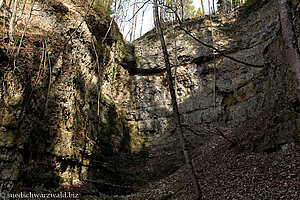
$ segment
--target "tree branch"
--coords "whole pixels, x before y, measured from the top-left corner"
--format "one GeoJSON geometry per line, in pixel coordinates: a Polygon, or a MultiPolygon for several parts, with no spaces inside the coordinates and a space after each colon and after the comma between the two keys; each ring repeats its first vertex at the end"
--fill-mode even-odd
{"type": "Polygon", "coordinates": [[[152,0],[147,0],[147,1],[143,3],[143,4],[134,14],[128,21],[127,19],[127,22],[131,21],[137,14],[147,3],[151,1],[152,0]]]}
{"type": "Polygon", "coordinates": [[[28,25],[30,22],[31,17],[33,9],[35,2],[35,0],[33,0],[31,6],[30,11],[27,22],[26,22],[22,35],[20,40],[19,45],[17,52],[17,57],[20,53],[20,50],[22,45],[23,39],[25,35],[25,33],[27,29],[28,25]]]}
{"type": "Polygon", "coordinates": [[[195,36],[190,33],[189,31],[184,28],[183,28],[181,19],[180,18],[176,12],[175,12],[173,8],[166,5],[164,6],[168,8],[175,14],[175,15],[178,21],[179,25],[178,27],[182,30],[188,35],[198,42],[198,43],[202,44],[202,45],[212,49],[219,53],[221,55],[225,57],[238,63],[240,63],[250,67],[258,68],[262,68],[265,66],[263,65],[258,65],[250,63],[245,62],[237,59],[231,56],[227,55],[226,54],[224,51],[218,49],[211,45],[205,43],[199,39],[195,36]]]}

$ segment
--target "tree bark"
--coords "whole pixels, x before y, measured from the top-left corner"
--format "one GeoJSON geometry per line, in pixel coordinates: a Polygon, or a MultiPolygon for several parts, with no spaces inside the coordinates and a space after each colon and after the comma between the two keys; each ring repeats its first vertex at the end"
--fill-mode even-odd
{"type": "MultiPolygon", "coordinates": [[[[138,16],[135,12],[134,15],[135,13],[135,18],[133,19],[134,21],[133,34],[133,41],[135,39],[136,35],[136,34],[137,20],[138,16]]],[[[138,10],[137,13],[139,11],[138,4],[136,4],[137,10],[138,10]]]]}
{"type": "Polygon", "coordinates": [[[183,0],[180,0],[181,12],[181,20],[184,21],[184,9],[183,0]]]}
{"type": "Polygon", "coordinates": [[[225,0],[223,0],[223,12],[226,13],[227,11],[227,1],[225,0]]]}
{"type": "Polygon", "coordinates": [[[140,33],[139,37],[143,36],[142,35],[142,30],[143,26],[144,16],[146,10],[147,9],[143,10],[142,14],[141,23],[140,33]]]}
{"type": "Polygon", "coordinates": [[[161,3],[159,9],[159,15],[160,21],[164,22],[164,1],[159,2],[161,3]]]}
{"type": "Polygon", "coordinates": [[[283,37],[287,47],[287,53],[289,56],[290,67],[294,73],[296,90],[299,99],[300,101],[300,60],[299,49],[295,35],[293,31],[293,27],[291,19],[289,17],[289,6],[287,0],[278,0],[280,12],[280,16],[282,31],[283,37]]]}
{"type": "Polygon", "coordinates": [[[168,83],[171,96],[171,99],[173,108],[173,112],[174,120],[176,128],[176,131],[179,137],[182,148],[190,177],[193,184],[194,188],[195,195],[197,200],[202,200],[204,199],[195,173],[194,170],[190,156],[187,150],[187,147],[185,143],[182,126],[181,123],[179,113],[176,96],[175,91],[173,84],[173,82],[169,57],[166,46],[165,41],[163,36],[163,32],[160,26],[159,16],[158,13],[158,9],[157,0],[154,0],[154,12],[156,20],[155,19],[155,24],[159,37],[160,37],[161,45],[163,52],[166,67],[168,83]]]}
{"type": "Polygon", "coordinates": [[[210,0],[208,1],[209,13],[209,17],[212,13],[210,4],[210,0]]]}
{"type": "Polygon", "coordinates": [[[0,9],[1,9],[5,1],[6,0],[0,0],[0,9]]]}
{"type": "Polygon", "coordinates": [[[202,9],[203,17],[205,14],[205,8],[203,0],[201,0],[202,9]]]}
{"type": "MultiPolygon", "coordinates": [[[[132,27],[131,28],[130,41],[133,41],[134,37],[133,39],[133,32],[134,32],[133,28],[134,30],[135,18],[133,18],[132,27]]],[[[134,0],[134,4],[133,7],[134,5],[133,10],[133,17],[135,17],[136,2],[136,0],[134,0]]]]}
{"type": "Polygon", "coordinates": [[[13,42],[14,40],[13,36],[14,34],[14,25],[16,17],[17,8],[18,0],[14,0],[14,2],[12,10],[12,16],[10,20],[9,26],[9,30],[8,33],[10,41],[13,42]]]}

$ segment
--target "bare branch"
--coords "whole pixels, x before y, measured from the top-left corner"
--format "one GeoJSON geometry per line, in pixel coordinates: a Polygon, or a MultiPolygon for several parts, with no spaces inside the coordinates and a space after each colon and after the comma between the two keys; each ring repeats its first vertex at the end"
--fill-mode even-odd
{"type": "Polygon", "coordinates": [[[127,19],[127,22],[131,21],[137,14],[147,3],[151,1],[152,0],[147,0],[147,1],[143,3],[143,4],[133,15],[128,21],[127,19]]]}
{"type": "Polygon", "coordinates": [[[0,10],[4,4],[5,0],[0,0],[0,10]]]}
{"type": "Polygon", "coordinates": [[[240,63],[250,67],[258,68],[262,68],[265,66],[263,65],[258,65],[250,63],[245,62],[237,59],[231,56],[225,54],[227,53],[223,51],[218,49],[211,45],[205,43],[192,34],[182,26],[182,22],[180,18],[176,12],[175,12],[173,8],[165,5],[167,7],[174,13],[179,23],[179,25],[178,27],[182,30],[188,35],[198,42],[204,46],[205,46],[214,50],[220,54],[221,55],[229,59],[238,63],[240,63]]]}
{"type": "Polygon", "coordinates": [[[21,46],[23,41],[24,36],[28,25],[30,21],[33,9],[35,2],[35,0],[33,0],[32,4],[31,5],[30,12],[25,26],[20,40],[19,45],[17,52],[17,56],[19,55],[21,46]]]}

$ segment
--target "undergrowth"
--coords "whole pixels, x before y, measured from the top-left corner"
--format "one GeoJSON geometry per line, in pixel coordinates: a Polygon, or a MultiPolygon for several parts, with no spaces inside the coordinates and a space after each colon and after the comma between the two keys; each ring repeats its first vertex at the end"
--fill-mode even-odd
{"type": "Polygon", "coordinates": [[[260,0],[248,0],[244,3],[243,8],[244,10],[248,10],[249,9],[260,0]]]}

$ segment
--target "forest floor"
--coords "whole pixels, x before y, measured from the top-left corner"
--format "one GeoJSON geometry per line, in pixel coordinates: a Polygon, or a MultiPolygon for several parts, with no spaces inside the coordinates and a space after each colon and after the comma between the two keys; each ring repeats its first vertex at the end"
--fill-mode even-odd
{"type": "MultiPolygon", "coordinates": [[[[199,148],[199,155],[194,155],[194,162],[196,173],[202,189],[205,199],[221,200],[226,199],[300,199],[300,147],[296,144],[291,146],[283,151],[269,153],[255,153],[247,151],[242,151],[238,148],[230,148],[230,144],[223,139],[216,136],[213,136],[208,143],[199,148]]],[[[193,187],[188,175],[186,165],[183,164],[182,156],[177,155],[177,161],[173,166],[178,167],[174,172],[174,168],[169,168],[170,174],[165,173],[165,177],[147,184],[140,188],[138,192],[126,195],[107,195],[100,193],[97,195],[83,195],[81,199],[121,199],[144,200],[164,200],[168,199],[189,200],[194,199],[193,191],[193,187]]],[[[160,161],[154,158],[147,158],[147,162],[148,170],[158,170],[159,165],[162,171],[168,171],[166,167],[162,167],[163,164],[172,158],[162,151],[161,155],[165,154],[164,159],[160,161]]],[[[173,158],[173,162],[176,158],[173,158]]]]}
{"type": "MultiPolygon", "coordinates": [[[[277,109],[277,115],[272,115],[267,111],[254,119],[247,122],[229,133],[226,133],[228,138],[238,138],[234,144],[223,138],[217,135],[187,133],[186,137],[191,155],[192,155],[196,173],[205,199],[219,200],[230,199],[260,199],[264,200],[268,199],[300,199],[300,147],[298,143],[293,142],[263,149],[259,151],[256,150],[255,141],[268,131],[263,129],[270,127],[274,122],[273,118],[282,115],[287,115],[287,112],[280,113],[277,109]]],[[[92,194],[86,193],[82,195],[82,199],[119,199],[142,200],[164,200],[168,199],[189,200],[194,199],[193,187],[188,175],[187,169],[184,160],[176,134],[170,133],[163,135],[154,135],[148,136],[149,147],[143,152],[132,157],[132,155],[122,155],[124,162],[118,167],[130,169],[132,174],[137,181],[129,186],[131,191],[126,194],[110,195],[104,194],[97,191],[92,194]]],[[[275,121],[276,125],[283,125],[280,123],[275,121]]]]}

